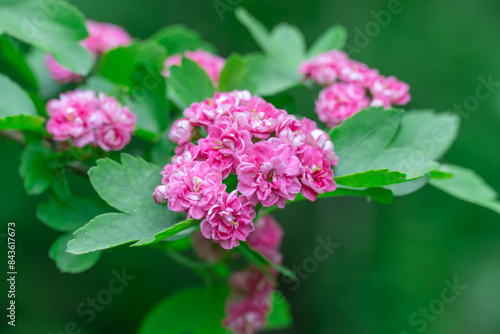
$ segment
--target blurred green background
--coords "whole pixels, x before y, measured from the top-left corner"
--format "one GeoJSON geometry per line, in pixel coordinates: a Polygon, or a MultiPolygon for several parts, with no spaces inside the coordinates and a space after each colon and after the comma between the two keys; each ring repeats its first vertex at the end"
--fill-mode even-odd
{"type": "MultiPolygon", "coordinates": [[[[342,245],[295,289],[282,281],[280,288],[292,303],[295,327],[282,333],[396,333],[478,333],[500,333],[500,216],[483,208],[462,202],[428,186],[413,195],[395,199],[394,205],[386,206],[356,198],[324,199],[314,203],[297,203],[275,215],[286,231],[282,249],[286,266],[301,265],[305,259],[312,256],[319,236],[342,245]],[[440,304],[442,291],[455,280],[468,287],[451,303],[440,304]],[[438,308],[425,317],[420,308],[438,308]]],[[[65,325],[70,321],[76,322],[82,333],[135,333],[143,316],[163,297],[181,287],[202,284],[201,280],[157,251],[147,248],[121,249],[106,252],[97,265],[87,272],[76,275],[59,273],[47,255],[49,246],[59,234],[36,220],[35,210],[42,197],[27,197],[18,174],[20,147],[0,140],[1,163],[0,220],[4,230],[9,219],[17,222],[17,328],[7,328],[5,318],[0,323],[1,333],[66,333],[65,325]],[[77,306],[105,288],[112,276],[111,269],[122,269],[136,278],[88,323],[76,313],[77,306]]],[[[400,0],[402,12],[391,16],[391,22],[372,35],[352,57],[379,69],[384,74],[397,76],[411,85],[412,100],[408,108],[432,108],[443,111],[463,102],[480,85],[479,76],[500,82],[500,0],[417,1],[400,0]]],[[[123,25],[134,37],[146,38],[165,25],[181,23],[201,32],[204,39],[216,45],[221,56],[228,56],[233,50],[241,53],[256,51],[257,47],[244,27],[237,22],[232,11],[226,11],[221,21],[212,1],[118,0],[71,0],[88,18],[123,25]]],[[[348,45],[360,46],[356,36],[369,22],[373,30],[375,20],[373,14],[387,8],[387,1],[359,0],[354,2],[321,0],[299,1],[280,0],[270,1],[241,0],[241,4],[270,28],[283,20],[296,25],[303,31],[309,44],[333,23],[345,24],[349,33],[348,45]]],[[[460,135],[445,160],[476,170],[487,182],[500,192],[500,86],[463,120],[460,135]]],[[[298,98],[299,114],[311,115],[314,101],[300,88],[290,93],[298,98]]],[[[82,192],[93,191],[75,178],[82,192]]],[[[1,239],[2,254],[6,254],[5,240],[1,239]]],[[[2,280],[1,294],[8,290],[2,280]]]]}

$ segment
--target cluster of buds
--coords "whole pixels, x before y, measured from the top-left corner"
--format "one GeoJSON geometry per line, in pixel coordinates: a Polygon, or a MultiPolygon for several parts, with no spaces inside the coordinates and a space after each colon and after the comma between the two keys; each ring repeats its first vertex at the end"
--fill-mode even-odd
{"type": "Polygon", "coordinates": [[[338,159],[334,152],[334,147],[327,133],[317,128],[315,123],[305,118],[300,120],[259,97],[253,96],[247,91],[235,91],[228,93],[216,93],[214,97],[199,103],[194,103],[184,111],[185,118],[177,120],[173,125],[169,136],[172,141],[178,144],[172,162],[164,167],[161,184],[155,189],[154,198],[158,204],[167,204],[171,211],[185,212],[188,218],[200,219],[202,235],[228,249],[238,246],[254,229],[255,207],[260,204],[264,207],[276,206],[283,209],[287,200],[294,200],[299,193],[313,202],[319,194],[336,190],[332,167],[336,165],[338,159]],[[236,182],[235,190],[227,188],[236,182]]]}
{"type": "Polygon", "coordinates": [[[65,141],[70,139],[76,147],[83,147],[87,145],[98,146],[107,151],[116,150],[121,150],[130,140],[135,127],[136,117],[126,106],[122,106],[114,97],[109,97],[102,93],[97,96],[92,90],[77,90],[61,94],[58,99],[52,99],[47,104],[47,108],[50,118],[47,123],[47,129],[49,133],[53,135],[55,140],[60,141],[65,141]]]}
{"type": "Polygon", "coordinates": [[[335,50],[320,54],[309,60],[302,63],[299,72],[304,76],[304,80],[311,78],[316,84],[327,87],[320,92],[315,109],[320,120],[332,128],[338,125],[344,120],[360,110],[369,106],[382,106],[387,109],[394,105],[404,105],[410,101],[409,85],[398,80],[393,76],[387,77],[380,75],[378,70],[370,68],[364,64],[351,59],[342,51],[335,50]]]}

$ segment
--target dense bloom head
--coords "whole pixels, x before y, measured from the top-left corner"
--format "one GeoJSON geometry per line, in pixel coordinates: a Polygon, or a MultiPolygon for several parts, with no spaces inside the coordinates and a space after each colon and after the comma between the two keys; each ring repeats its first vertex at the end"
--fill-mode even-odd
{"type": "Polygon", "coordinates": [[[311,59],[303,62],[300,67],[299,73],[303,75],[305,79],[311,78],[317,85],[330,85],[336,81],[340,72],[345,64],[349,61],[347,54],[341,51],[334,50],[317,55],[311,59]]]}
{"type": "Polygon", "coordinates": [[[100,146],[103,150],[120,150],[130,141],[135,125],[135,115],[131,113],[127,107],[122,107],[115,98],[106,96],[101,92],[97,98],[94,92],[89,90],[83,91],[75,90],[77,91],[68,92],[60,95],[59,99],[53,99],[48,102],[47,108],[50,118],[47,123],[47,131],[53,135],[55,140],[62,141],[71,139],[77,147],[82,147],[86,145],[100,146]]]}
{"type": "Polygon", "coordinates": [[[325,156],[321,151],[317,150],[310,146],[309,146],[299,156],[303,167],[301,175],[299,179],[302,185],[301,193],[309,200],[314,201],[319,194],[336,190],[336,185],[333,179],[333,171],[331,167],[331,162],[325,158],[325,156]]]}
{"type": "Polygon", "coordinates": [[[87,19],[86,24],[89,35],[82,43],[84,47],[94,54],[102,54],[120,46],[126,46],[131,43],[132,39],[125,29],[119,26],[113,24],[98,22],[87,19]]]}
{"type": "Polygon", "coordinates": [[[203,236],[216,242],[226,249],[231,249],[239,245],[241,241],[245,241],[248,236],[254,229],[253,220],[255,217],[255,211],[246,198],[238,196],[238,192],[236,190],[228,194],[224,191],[220,196],[218,203],[209,210],[206,217],[201,223],[201,231],[203,236]]]}
{"type": "Polygon", "coordinates": [[[280,208],[284,207],[287,199],[293,200],[301,188],[298,180],[298,176],[301,170],[301,164],[295,154],[295,146],[284,144],[283,141],[277,138],[271,138],[267,141],[259,142],[252,146],[245,155],[242,156],[240,165],[237,168],[238,182],[238,189],[243,195],[248,197],[250,201],[254,206],[261,202],[264,207],[268,207],[275,205],[280,208]]]}
{"type": "MultiPolygon", "coordinates": [[[[225,59],[216,55],[214,55],[206,51],[200,49],[195,51],[186,51],[183,55],[187,58],[197,63],[208,75],[214,84],[218,85],[220,74],[223,68],[225,63],[225,59]]],[[[164,68],[162,74],[167,77],[170,75],[169,68],[174,65],[180,65],[182,60],[182,55],[176,54],[167,58],[164,64],[164,68]]]]}
{"type": "Polygon", "coordinates": [[[167,186],[165,191],[169,209],[175,212],[186,212],[188,218],[202,219],[210,209],[218,203],[220,193],[225,191],[226,186],[222,184],[222,176],[219,170],[210,166],[208,163],[201,161],[194,161],[176,169],[168,179],[167,186]]]}
{"type": "Polygon", "coordinates": [[[236,109],[233,114],[239,126],[250,132],[255,138],[261,139],[265,139],[269,138],[271,133],[275,131],[278,125],[285,119],[287,115],[286,111],[275,108],[271,103],[260,103],[253,107],[240,107],[236,109]]]}
{"type": "Polygon", "coordinates": [[[408,84],[397,80],[397,78],[393,76],[388,77],[378,76],[373,82],[370,86],[370,90],[374,98],[374,100],[381,101],[376,103],[385,107],[392,104],[399,105],[404,105],[410,101],[409,86],[408,84]]]}
{"type": "Polygon", "coordinates": [[[279,250],[283,236],[283,229],[271,215],[266,215],[258,220],[255,224],[255,231],[248,236],[247,242],[251,249],[259,252],[271,262],[279,264],[282,260],[282,256],[279,250]]]}
{"type": "Polygon", "coordinates": [[[344,120],[369,105],[369,100],[364,89],[360,86],[356,84],[352,84],[336,83],[324,89],[320,93],[319,98],[316,102],[316,107],[315,109],[318,114],[320,120],[332,128],[340,124],[344,120]]]}

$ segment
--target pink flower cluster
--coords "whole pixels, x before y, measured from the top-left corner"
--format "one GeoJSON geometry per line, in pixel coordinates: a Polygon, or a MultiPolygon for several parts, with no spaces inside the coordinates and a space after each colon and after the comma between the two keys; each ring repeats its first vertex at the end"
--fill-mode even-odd
{"type": "Polygon", "coordinates": [[[58,99],[52,99],[47,104],[47,108],[50,118],[47,123],[47,131],[53,135],[55,140],[60,141],[65,141],[69,139],[78,147],[83,147],[87,145],[99,146],[106,151],[122,149],[131,139],[131,135],[134,130],[136,119],[135,115],[129,111],[128,107],[122,107],[118,101],[113,97],[109,97],[102,93],[97,96],[93,91],[87,90],[83,91],[77,90],[61,94],[58,99]]]}
{"type": "Polygon", "coordinates": [[[169,67],[176,65],[181,65],[182,57],[183,56],[197,63],[208,75],[216,87],[218,85],[220,74],[225,64],[225,59],[216,55],[214,55],[206,51],[200,49],[195,51],[186,51],[183,55],[179,54],[175,54],[167,58],[164,64],[164,68],[162,74],[167,78],[170,74],[169,67]]]}
{"type": "MultiPolygon", "coordinates": [[[[95,60],[97,56],[105,53],[110,50],[120,46],[126,46],[130,44],[132,40],[129,34],[121,27],[108,23],[104,23],[87,20],[86,25],[89,35],[88,37],[81,42],[81,45],[87,49],[91,53],[95,60]]],[[[45,59],[45,64],[51,77],[55,80],[61,83],[79,82],[84,78],[80,75],[72,72],[59,64],[52,55],[48,54],[45,59]]]]}
{"type": "Polygon", "coordinates": [[[360,110],[369,106],[382,106],[389,109],[392,105],[404,105],[410,101],[409,85],[397,80],[395,76],[386,77],[379,74],[378,70],[369,68],[367,65],[351,59],[342,51],[333,50],[319,55],[302,63],[299,72],[303,75],[305,80],[311,78],[316,84],[327,86],[320,93],[319,98],[316,102],[316,110],[320,120],[332,128],[338,125],[344,120],[360,110]]]}
{"type": "Polygon", "coordinates": [[[164,167],[162,181],[153,194],[157,204],[168,204],[169,209],[176,212],[186,212],[188,218],[202,219],[201,230],[205,237],[219,243],[224,248],[229,249],[239,245],[239,241],[245,241],[249,233],[254,230],[255,207],[260,203],[265,207],[275,206],[282,208],[300,192],[309,200],[314,201],[319,194],[336,190],[332,167],[336,165],[338,160],[328,134],[317,128],[315,123],[305,118],[300,121],[295,117],[246,91],[236,91],[229,93],[216,93],[214,97],[199,103],[194,103],[184,111],[185,118],[175,121],[170,133],[170,139],[178,145],[171,163],[164,167]],[[227,193],[227,185],[232,180],[238,184],[227,193]]]}
{"type": "MultiPolygon", "coordinates": [[[[271,307],[271,295],[275,288],[274,282],[259,269],[253,266],[247,269],[236,272],[231,275],[229,282],[231,292],[226,304],[226,317],[223,321],[224,326],[237,334],[251,334],[256,332],[264,326],[271,307]]],[[[276,222],[272,216],[265,216],[256,222],[255,232],[250,235],[247,241],[249,246],[254,250],[259,252],[270,261],[277,264],[281,263],[282,256],[279,250],[283,235],[283,231],[280,225],[276,222]]],[[[277,272],[271,269],[271,274],[276,278],[277,272]]]]}

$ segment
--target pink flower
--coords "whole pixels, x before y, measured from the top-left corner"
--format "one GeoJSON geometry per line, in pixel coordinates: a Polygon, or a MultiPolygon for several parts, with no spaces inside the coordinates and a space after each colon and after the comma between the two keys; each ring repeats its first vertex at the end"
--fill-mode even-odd
{"type": "Polygon", "coordinates": [[[320,120],[332,128],[338,125],[344,120],[369,105],[369,99],[367,98],[365,90],[360,86],[356,84],[352,84],[336,83],[322,90],[319,95],[319,100],[316,101],[316,106],[315,110],[318,114],[320,120]]]}
{"type": "Polygon", "coordinates": [[[207,161],[213,166],[220,169],[224,178],[231,172],[235,171],[234,167],[239,164],[240,158],[247,148],[252,145],[250,134],[246,131],[239,131],[237,125],[231,122],[228,117],[224,117],[214,124],[209,127],[208,136],[207,138],[200,139],[198,142],[204,155],[207,157],[207,161]]]}
{"type": "MultiPolygon", "coordinates": [[[[128,106],[122,106],[114,97],[108,96],[101,92],[98,96],[98,108],[106,118],[105,122],[109,124],[113,124],[129,131],[129,132],[133,132],[135,127],[136,121],[136,116],[129,110],[128,106]]],[[[95,124],[96,127],[99,124],[95,124]]]]}
{"type": "Polygon", "coordinates": [[[111,124],[113,125],[107,125],[100,127],[97,133],[98,135],[98,145],[105,151],[116,151],[120,150],[130,142],[131,138],[131,134],[130,130],[119,125],[111,124]]]}
{"type": "Polygon", "coordinates": [[[313,58],[302,63],[299,70],[300,74],[304,75],[304,79],[312,78],[315,83],[319,85],[329,85],[335,82],[339,74],[339,72],[345,63],[349,61],[347,54],[341,51],[334,50],[317,55],[313,58]]]}
{"type": "MultiPolygon", "coordinates": [[[[184,54],[185,57],[197,63],[208,75],[214,84],[214,85],[218,85],[220,74],[225,64],[225,59],[216,55],[212,55],[212,54],[206,51],[200,49],[195,51],[186,51],[184,54]]],[[[170,74],[169,67],[176,65],[180,65],[182,60],[182,55],[176,54],[171,56],[165,61],[164,65],[164,69],[162,73],[167,78],[170,74]]]]}
{"type": "Polygon", "coordinates": [[[387,97],[380,95],[376,96],[374,96],[371,101],[370,104],[371,107],[384,107],[382,108],[387,109],[391,108],[392,105],[390,100],[387,97]]]}
{"type": "Polygon", "coordinates": [[[378,71],[370,68],[366,65],[362,63],[353,60],[349,60],[343,64],[338,74],[339,77],[343,82],[356,84],[360,86],[368,88],[378,76],[378,71]]]}
{"type": "Polygon", "coordinates": [[[251,334],[256,332],[264,326],[271,307],[271,296],[274,289],[274,282],[255,266],[248,269],[233,273],[229,279],[229,283],[232,292],[226,303],[226,317],[223,321],[224,326],[229,329],[238,334],[251,334]]]}
{"type": "Polygon", "coordinates": [[[72,72],[65,68],[60,65],[51,54],[47,54],[45,58],[45,64],[51,78],[61,83],[66,83],[73,82],[78,83],[83,80],[83,76],[72,72]]]}
{"type": "Polygon", "coordinates": [[[250,132],[255,138],[261,139],[265,139],[269,138],[271,133],[276,130],[279,123],[284,120],[287,114],[286,111],[275,108],[271,103],[260,103],[255,106],[255,108],[247,107],[240,107],[234,110],[233,114],[239,126],[250,132]]]}
{"type": "Polygon", "coordinates": [[[237,188],[255,206],[260,202],[265,207],[269,207],[275,205],[280,208],[284,207],[287,199],[293,200],[301,188],[298,176],[301,170],[300,162],[295,155],[295,146],[284,144],[282,140],[275,138],[271,138],[267,141],[258,142],[251,147],[246,154],[241,157],[241,162],[237,169],[238,180],[239,182],[237,188]]]}
{"type": "Polygon", "coordinates": [[[236,334],[253,334],[260,330],[265,324],[267,317],[267,315],[270,311],[270,300],[246,298],[242,301],[236,302],[228,302],[226,306],[226,317],[223,321],[224,326],[236,334]]]}
{"type": "Polygon", "coordinates": [[[173,142],[182,145],[191,141],[194,137],[195,133],[195,129],[187,119],[183,118],[175,121],[171,129],[169,135],[169,139],[173,142]]]}
{"type": "Polygon", "coordinates": [[[47,107],[50,118],[47,124],[47,131],[53,135],[55,140],[62,141],[71,139],[77,147],[83,147],[87,145],[99,146],[105,151],[122,149],[131,139],[131,135],[135,126],[135,115],[129,111],[128,107],[123,107],[117,102],[115,98],[106,96],[101,92],[97,98],[94,92],[89,90],[83,91],[75,90],[77,91],[68,92],[60,95],[59,99],[53,99],[48,102],[47,107]]]}
{"type": "Polygon", "coordinates": [[[306,141],[306,133],[304,130],[303,123],[297,119],[294,115],[289,115],[280,122],[276,129],[276,135],[279,139],[283,140],[284,143],[293,145],[298,148],[303,145],[306,141]]]}
{"type": "Polygon", "coordinates": [[[411,97],[409,93],[409,85],[404,82],[398,81],[396,77],[392,76],[387,77],[378,76],[373,82],[370,86],[370,90],[373,96],[374,96],[374,100],[380,101],[382,102],[376,102],[376,104],[386,107],[391,104],[402,105],[406,104],[410,101],[411,97]]]}
{"type": "Polygon", "coordinates": [[[165,205],[167,204],[167,200],[166,185],[160,185],[156,187],[154,193],[153,191],[153,195],[155,202],[159,205],[165,205]]]}
{"type": "Polygon", "coordinates": [[[210,166],[208,163],[201,161],[194,161],[175,170],[168,180],[166,191],[169,210],[176,212],[186,212],[188,218],[202,219],[211,208],[218,203],[220,193],[225,191],[226,186],[222,184],[222,176],[219,170],[210,166]]]}
{"type": "Polygon", "coordinates": [[[47,131],[53,135],[55,140],[62,141],[66,140],[70,138],[77,141],[76,145],[82,147],[95,141],[95,134],[91,130],[87,121],[97,108],[97,100],[93,91],[82,91],[76,90],[76,91],[64,93],[60,95],[59,99],[52,99],[47,104],[47,108],[50,118],[47,123],[47,131]],[[79,141],[80,138],[86,139],[79,141]]]}
{"type": "Polygon", "coordinates": [[[82,43],[84,47],[88,49],[91,53],[98,54],[102,54],[112,49],[122,46],[128,46],[132,41],[132,39],[125,29],[119,26],[113,24],[98,22],[87,19],[86,24],[89,35],[82,43]]]}
{"type": "Polygon", "coordinates": [[[281,243],[283,236],[283,229],[271,215],[266,215],[258,220],[255,224],[255,231],[250,234],[247,239],[248,246],[254,250],[259,252],[271,262],[278,264],[282,262],[282,256],[279,249],[280,249],[281,243]]]}
{"type": "Polygon", "coordinates": [[[334,145],[329,136],[326,132],[322,130],[317,128],[316,122],[310,120],[304,117],[302,121],[304,129],[306,133],[306,143],[314,148],[322,150],[324,155],[327,160],[331,162],[333,166],[337,166],[338,158],[334,151],[334,145]]]}
{"type": "Polygon", "coordinates": [[[223,249],[230,249],[239,246],[240,241],[245,241],[249,233],[254,230],[253,220],[255,217],[255,211],[246,198],[238,197],[238,193],[236,190],[228,194],[224,191],[220,197],[219,202],[209,210],[206,217],[201,223],[201,231],[204,237],[212,240],[220,244],[223,249]]]}
{"type": "Polygon", "coordinates": [[[165,165],[163,170],[161,173],[163,177],[161,182],[164,184],[168,183],[171,176],[181,167],[189,164],[195,161],[202,161],[204,160],[200,154],[200,147],[190,142],[182,146],[182,150],[176,150],[176,155],[171,158],[171,164],[165,165]]]}
{"type": "Polygon", "coordinates": [[[303,170],[300,179],[302,186],[301,192],[305,197],[311,201],[315,201],[318,194],[334,191],[336,189],[336,185],[333,179],[333,172],[330,161],[326,159],[321,151],[310,146],[309,146],[301,153],[300,158],[303,168],[303,170]]]}

